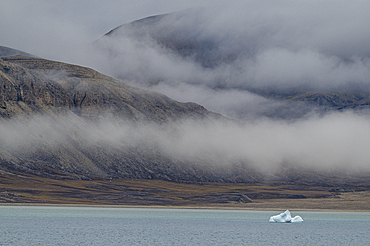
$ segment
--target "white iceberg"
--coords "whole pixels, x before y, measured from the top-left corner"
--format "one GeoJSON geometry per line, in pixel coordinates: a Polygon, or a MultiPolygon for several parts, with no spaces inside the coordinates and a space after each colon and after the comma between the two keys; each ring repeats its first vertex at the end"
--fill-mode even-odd
{"type": "Polygon", "coordinates": [[[298,223],[303,222],[303,220],[300,216],[296,216],[292,218],[289,210],[286,210],[286,211],[278,215],[272,216],[270,217],[269,222],[274,223],[298,223]]]}

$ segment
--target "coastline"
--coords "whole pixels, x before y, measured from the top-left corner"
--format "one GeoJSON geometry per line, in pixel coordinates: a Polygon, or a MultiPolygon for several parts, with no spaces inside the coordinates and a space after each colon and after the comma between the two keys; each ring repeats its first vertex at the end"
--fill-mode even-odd
{"type": "Polygon", "coordinates": [[[287,209],[294,211],[330,212],[370,212],[370,192],[365,191],[363,192],[357,192],[350,194],[346,193],[342,194],[335,198],[322,198],[316,199],[312,198],[306,199],[272,199],[258,200],[248,203],[207,204],[198,204],[176,205],[154,205],[126,204],[78,203],[0,203],[0,206],[28,206],[73,207],[84,207],[107,208],[143,208],[166,209],[201,209],[224,210],[242,210],[265,211],[283,211],[287,209]]]}
{"type": "Polygon", "coordinates": [[[263,211],[267,210],[280,211],[288,209],[298,211],[332,211],[355,212],[370,212],[370,188],[358,185],[348,186],[352,189],[337,189],[342,192],[331,191],[332,187],[313,186],[278,183],[273,184],[259,183],[179,183],[160,180],[111,179],[89,180],[60,180],[25,174],[0,174],[0,206],[50,206],[81,207],[152,208],[193,209],[255,210],[263,211]]]}
{"type": "Polygon", "coordinates": [[[326,209],[293,209],[288,207],[284,208],[273,208],[275,207],[267,208],[250,208],[227,206],[220,207],[218,206],[159,206],[155,205],[151,206],[147,205],[103,205],[81,204],[33,204],[25,203],[27,204],[18,203],[12,204],[4,203],[0,205],[1,206],[31,206],[38,207],[36,206],[43,207],[78,207],[85,208],[83,207],[90,208],[126,208],[158,209],[196,209],[203,210],[201,209],[208,210],[233,210],[237,211],[241,210],[250,211],[274,211],[278,212],[287,210],[299,212],[305,211],[306,212],[332,212],[365,213],[370,213],[370,210],[362,210],[326,209]]]}

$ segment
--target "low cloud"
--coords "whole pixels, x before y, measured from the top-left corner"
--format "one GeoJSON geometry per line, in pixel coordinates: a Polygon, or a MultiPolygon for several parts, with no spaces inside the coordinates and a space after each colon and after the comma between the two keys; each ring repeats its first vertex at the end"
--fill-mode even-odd
{"type": "Polygon", "coordinates": [[[20,1],[1,1],[0,6],[0,19],[3,24],[0,28],[3,37],[1,45],[19,49],[37,56],[91,67],[99,71],[121,79],[126,83],[151,89],[166,94],[179,101],[193,101],[203,105],[208,109],[236,118],[242,119],[262,109],[262,115],[266,105],[277,105],[275,101],[268,102],[256,95],[251,95],[250,90],[272,87],[276,90],[292,90],[301,86],[311,89],[324,90],[335,90],[349,84],[361,85],[368,92],[370,73],[370,49],[368,43],[369,38],[370,18],[366,10],[370,7],[368,1],[356,0],[349,3],[342,1],[273,1],[207,1],[166,1],[162,3],[146,0],[140,4],[117,1],[102,4],[98,1],[81,2],[71,1],[46,1],[36,0],[31,3],[20,1]],[[128,24],[120,28],[115,36],[100,38],[107,32],[115,27],[144,17],[169,13],[154,25],[131,28],[128,24]],[[173,45],[180,45],[180,50],[174,49],[173,45]],[[101,49],[96,49],[96,43],[100,44],[101,49]],[[172,48],[167,47],[172,41],[172,48]],[[181,44],[186,49],[181,51],[181,44]]]}
{"type": "Polygon", "coordinates": [[[313,109],[294,104],[287,104],[257,95],[253,91],[271,87],[278,91],[303,87],[315,90],[335,90],[346,85],[359,84],[365,93],[369,93],[370,79],[370,16],[368,12],[370,5],[368,1],[355,0],[350,2],[340,0],[316,1],[219,1],[210,7],[211,1],[165,1],[161,4],[147,0],[144,5],[136,4],[129,5],[124,1],[113,1],[111,5],[94,1],[95,7],[75,1],[39,1],[29,3],[25,1],[1,1],[0,6],[2,44],[42,57],[87,66],[120,79],[126,83],[160,92],[182,102],[194,101],[213,111],[245,121],[239,124],[215,122],[204,125],[189,121],[176,126],[176,135],[154,125],[132,126],[108,119],[92,124],[74,116],[59,118],[55,120],[38,116],[28,121],[7,120],[0,122],[0,147],[13,153],[30,152],[46,144],[64,144],[78,137],[88,144],[106,143],[119,149],[144,143],[159,147],[166,155],[185,160],[199,159],[222,165],[228,165],[236,160],[241,160],[257,167],[268,170],[277,168],[284,163],[301,166],[328,169],[341,169],[351,171],[368,171],[370,129],[368,113],[347,111],[317,115],[313,109]],[[162,19],[152,28],[124,29],[115,36],[99,38],[114,27],[151,15],[168,13],[178,11],[162,19]],[[305,115],[294,120],[274,120],[268,113],[283,110],[296,111],[298,116],[305,115]],[[191,45],[188,53],[165,44],[172,39],[191,45]]]}
{"type": "Polygon", "coordinates": [[[335,91],[355,85],[368,90],[370,83],[370,50],[366,44],[369,37],[365,31],[370,22],[368,15],[362,10],[369,4],[364,1],[358,1],[350,6],[345,3],[341,6],[334,1],[329,1],[324,4],[317,1],[310,2],[300,1],[291,2],[281,1],[248,1],[187,10],[170,14],[157,19],[151,24],[124,25],[116,30],[110,35],[98,40],[97,45],[103,48],[100,54],[104,64],[100,70],[134,85],[149,88],[168,95],[178,101],[194,101],[203,105],[208,109],[236,118],[243,119],[254,112],[263,109],[261,113],[265,114],[264,106],[269,105],[276,109],[277,105],[272,99],[268,102],[257,95],[252,95],[251,91],[269,88],[278,92],[303,88],[311,90],[328,90],[335,91]]]}
{"type": "Polygon", "coordinates": [[[89,150],[89,146],[102,146],[99,148],[111,148],[124,150],[131,147],[144,146],[150,149],[158,149],[164,155],[176,160],[193,163],[196,159],[199,166],[206,165],[227,167],[236,162],[242,162],[262,171],[278,170],[281,165],[287,164],[297,167],[312,168],[325,171],[341,171],[354,172],[369,171],[370,125],[369,116],[363,116],[349,112],[345,113],[335,113],[324,116],[290,122],[265,119],[241,123],[236,123],[215,121],[204,123],[193,121],[186,121],[176,125],[161,126],[150,124],[135,126],[115,120],[103,119],[97,123],[93,123],[72,115],[66,117],[52,118],[41,116],[32,118],[27,121],[11,120],[2,121],[0,125],[0,136],[1,148],[17,156],[24,156],[38,151],[43,148],[52,146],[55,152],[61,146],[67,146],[77,141],[81,147],[89,150]]]}

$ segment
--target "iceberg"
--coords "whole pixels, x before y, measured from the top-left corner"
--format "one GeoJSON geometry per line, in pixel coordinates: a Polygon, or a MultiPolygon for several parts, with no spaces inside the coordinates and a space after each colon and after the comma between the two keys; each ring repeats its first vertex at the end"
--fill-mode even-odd
{"type": "Polygon", "coordinates": [[[298,223],[303,222],[303,220],[300,216],[296,216],[292,218],[289,210],[286,210],[285,212],[278,214],[280,215],[271,216],[269,220],[270,223],[298,223]]]}

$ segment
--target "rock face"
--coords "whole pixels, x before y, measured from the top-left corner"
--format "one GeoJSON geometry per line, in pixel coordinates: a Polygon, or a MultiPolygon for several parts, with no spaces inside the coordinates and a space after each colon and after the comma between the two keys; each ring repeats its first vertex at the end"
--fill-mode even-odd
{"type": "Polygon", "coordinates": [[[188,160],[174,157],[165,152],[146,135],[144,125],[149,124],[154,125],[148,134],[158,134],[165,132],[175,139],[177,123],[184,119],[193,119],[200,123],[206,121],[224,118],[194,103],[180,103],[158,93],[138,89],[88,68],[36,58],[19,56],[0,58],[0,126],[2,133],[0,147],[0,170],[25,172],[53,178],[94,178],[107,177],[118,178],[159,179],[175,181],[210,181],[245,182],[258,179],[260,175],[240,163],[231,167],[212,166],[211,160],[199,159],[188,160]],[[120,134],[124,134],[123,138],[113,139],[120,134]]]}
{"type": "Polygon", "coordinates": [[[201,106],[194,103],[180,103],[158,93],[142,90],[126,85],[119,81],[88,68],[36,58],[17,56],[0,59],[0,91],[1,95],[0,102],[0,116],[5,117],[11,117],[18,114],[43,113],[69,110],[80,116],[89,117],[97,117],[105,114],[109,114],[135,121],[153,121],[157,123],[173,121],[183,118],[205,118],[209,116],[217,117],[217,115],[208,111],[201,106]]]}

